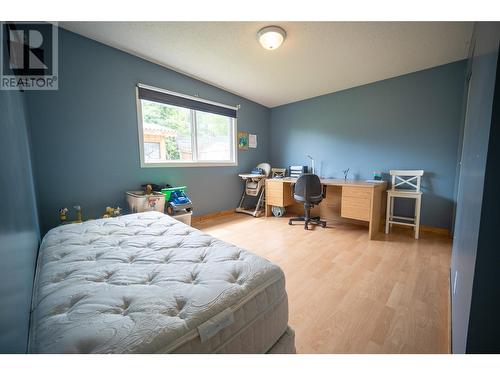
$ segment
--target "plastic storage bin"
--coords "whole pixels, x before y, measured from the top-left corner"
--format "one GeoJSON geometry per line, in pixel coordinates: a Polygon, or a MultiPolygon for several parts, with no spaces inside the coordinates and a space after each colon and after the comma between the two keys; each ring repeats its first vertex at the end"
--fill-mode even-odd
{"type": "Polygon", "coordinates": [[[137,213],[149,211],[156,211],[164,213],[165,207],[165,195],[159,192],[154,192],[148,196],[144,191],[126,191],[126,197],[131,213],[137,213]]]}
{"type": "Polygon", "coordinates": [[[191,225],[192,211],[189,212],[181,213],[174,215],[170,216],[177,220],[184,223],[184,224],[191,225]]]}

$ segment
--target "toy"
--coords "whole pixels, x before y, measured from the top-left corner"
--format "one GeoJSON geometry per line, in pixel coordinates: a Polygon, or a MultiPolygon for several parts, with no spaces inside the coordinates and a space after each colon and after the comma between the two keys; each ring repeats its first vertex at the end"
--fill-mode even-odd
{"type": "MultiPolygon", "coordinates": [[[[67,215],[69,211],[68,208],[64,207],[59,210],[59,214],[60,224],[67,224],[68,222],[68,215],[67,215]]],[[[81,206],[73,206],[73,207],[76,211],[76,220],[69,222],[72,223],[82,223],[82,215],[81,206]]]]}
{"type": "Polygon", "coordinates": [[[186,186],[180,187],[165,188],[160,191],[165,195],[165,199],[168,203],[167,204],[167,212],[169,215],[173,215],[190,212],[192,211],[192,203],[186,193],[186,186]]]}
{"type": "Polygon", "coordinates": [[[73,206],[76,211],[76,218],[75,223],[81,223],[82,221],[82,213],[81,206],[77,205],[78,206],[73,206]]]}
{"type": "Polygon", "coordinates": [[[59,213],[60,223],[63,224],[65,223],[67,219],[67,215],[68,209],[64,207],[59,210],[59,213]]]}
{"type": "Polygon", "coordinates": [[[122,209],[120,207],[112,208],[114,207],[106,207],[104,215],[101,217],[106,218],[110,218],[120,216],[121,214],[122,209]]]}

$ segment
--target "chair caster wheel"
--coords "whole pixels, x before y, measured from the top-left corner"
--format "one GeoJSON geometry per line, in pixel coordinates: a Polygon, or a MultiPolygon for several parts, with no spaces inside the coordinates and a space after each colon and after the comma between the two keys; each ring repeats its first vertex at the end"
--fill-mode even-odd
{"type": "Polygon", "coordinates": [[[322,228],[326,228],[326,223],[323,223],[321,224],[322,228]]]}
{"type": "Polygon", "coordinates": [[[292,225],[292,222],[290,221],[287,223],[290,225],[292,225]]]}

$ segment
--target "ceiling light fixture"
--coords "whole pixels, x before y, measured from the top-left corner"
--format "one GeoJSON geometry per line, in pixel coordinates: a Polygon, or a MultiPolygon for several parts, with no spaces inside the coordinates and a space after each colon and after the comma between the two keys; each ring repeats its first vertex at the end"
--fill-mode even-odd
{"type": "Polygon", "coordinates": [[[269,50],[273,50],[278,48],[283,42],[286,37],[286,32],[281,27],[275,26],[267,26],[258,31],[257,36],[259,41],[263,48],[269,50]]]}

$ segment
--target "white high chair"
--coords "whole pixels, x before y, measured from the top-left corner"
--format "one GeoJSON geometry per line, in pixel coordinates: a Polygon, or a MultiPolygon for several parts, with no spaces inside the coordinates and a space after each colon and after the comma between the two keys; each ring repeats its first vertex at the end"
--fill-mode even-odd
{"type": "Polygon", "coordinates": [[[265,201],[265,181],[271,171],[271,166],[267,163],[259,163],[256,168],[256,173],[252,173],[238,174],[245,182],[245,187],[238,206],[236,212],[249,214],[255,217],[259,217],[264,213],[265,201]],[[248,209],[244,207],[244,203],[247,196],[258,197],[257,203],[254,208],[248,209]]]}
{"type": "Polygon", "coordinates": [[[385,232],[387,235],[393,224],[400,225],[404,225],[414,227],[415,239],[419,238],[421,199],[422,194],[420,187],[421,178],[424,174],[424,170],[390,170],[390,174],[392,177],[392,186],[390,190],[387,190],[387,208],[385,232]],[[414,217],[394,216],[394,199],[397,198],[415,199],[415,210],[414,217]]]}

